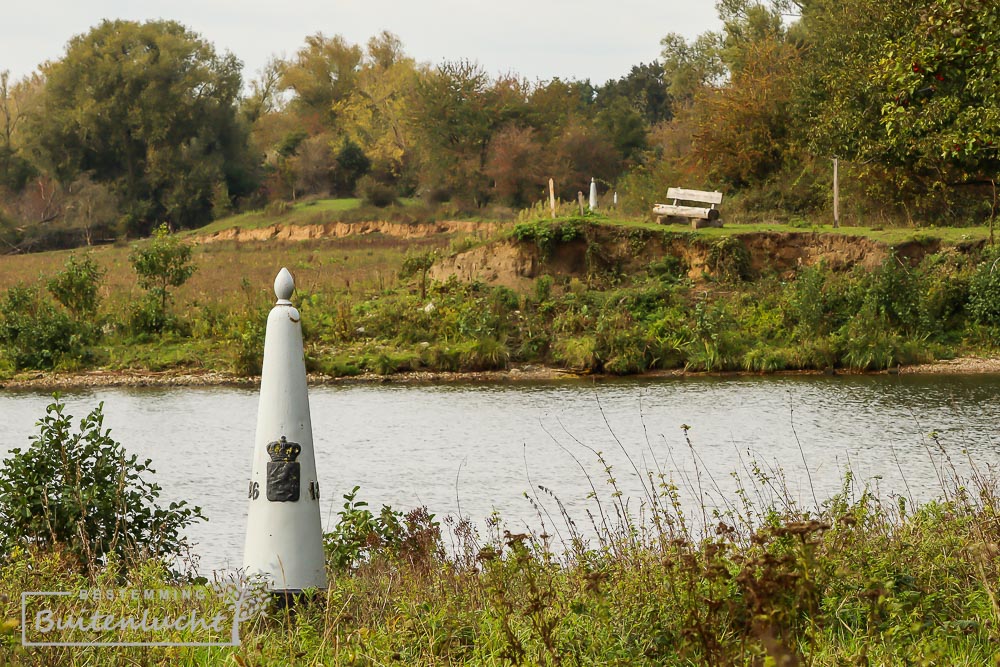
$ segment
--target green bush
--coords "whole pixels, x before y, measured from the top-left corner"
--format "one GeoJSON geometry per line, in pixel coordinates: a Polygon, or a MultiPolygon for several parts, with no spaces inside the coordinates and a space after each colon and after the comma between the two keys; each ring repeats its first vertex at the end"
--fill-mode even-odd
{"type": "Polygon", "coordinates": [[[709,244],[706,260],[706,264],[712,274],[718,279],[724,282],[737,282],[750,279],[752,275],[749,252],[741,240],[734,236],[725,236],[709,244]]]}
{"type": "Polygon", "coordinates": [[[506,368],[510,357],[510,352],[505,341],[488,336],[483,336],[462,346],[461,361],[463,369],[473,371],[497,370],[506,368]]]}
{"type": "Polygon", "coordinates": [[[73,432],[71,416],[64,413],[65,408],[57,396],[37,425],[39,430],[27,449],[14,448],[0,469],[0,554],[7,553],[16,546],[60,546],[68,550],[84,568],[92,571],[114,554],[121,566],[147,558],[169,558],[181,555],[186,544],[181,532],[196,520],[204,519],[199,507],[189,507],[185,501],[171,503],[166,509],[159,506],[160,487],[145,478],[154,473],[148,459],[140,463],[135,455],[129,456],[123,446],[110,437],[110,430],[104,429],[103,402],[80,421],[78,430],[73,432]]]}
{"type": "Polygon", "coordinates": [[[29,369],[50,370],[66,360],[85,360],[89,353],[85,345],[87,337],[80,323],[76,322],[63,310],[58,308],[49,300],[41,296],[36,288],[18,285],[10,288],[0,302],[0,346],[16,369],[29,369]]]}
{"type": "Polygon", "coordinates": [[[243,318],[233,333],[232,339],[235,345],[236,354],[234,372],[243,375],[260,375],[262,368],[263,354],[267,314],[262,316],[258,314],[243,318]]]}
{"type": "Polygon", "coordinates": [[[440,537],[440,525],[425,507],[413,510],[405,515],[384,504],[378,515],[368,509],[368,502],[356,499],[360,486],[355,486],[351,491],[343,496],[345,502],[342,510],[338,512],[339,520],[334,530],[325,535],[325,549],[328,564],[337,571],[350,571],[378,559],[401,560],[420,569],[426,569],[433,561],[444,559],[444,552],[440,537]]]}
{"type": "Polygon", "coordinates": [[[197,269],[192,260],[192,249],[190,245],[183,243],[170,234],[166,225],[162,225],[155,231],[153,239],[144,245],[135,248],[129,256],[129,260],[137,276],[139,285],[148,292],[149,297],[160,300],[158,312],[165,319],[169,300],[169,288],[182,286],[197,269]]]}
{"type": "Polygon", "coordinates": [[[52,296],[70,312],[75,319],[87,318],[92,320],[96,319],[97,310],[100,302],[99,293],[99,282],[106,272],[99,268],[91,256],[85,255],[82,259],[73,254],[67,260],[63,269],[47,282],[47,287],[52,296]]]}
{"type": "Polygon", "coordinates": [[[597,369],[599,362],[596,352],[597,344],[594,336],[583,336],[577,337],[563,338],[557,341],[553,347],[553,356],[555,361],[568,369],[584,372],[590,372],[597,369]]]}
{"type": "Polygon", "coordinates": [[[357,193],[363,200],[365,204],[379,208],[384,208],[394,204],[398,203],[397,193],[394,188],[390,185],[380,182],[366,174],[357,180],[357,193]]]}
{"type": "Polygon", "coordinates": [[[1000,254],[995,254],[987,257],[977,268],[971,280],[969,287],[969,302],[968,307],[970,315],[978,322],[990,325],[1000,325],[1000,254]]]}
{"type": "Polygon", "coordinates": [[[534,293],[535,299],[538,304],[542,304],[546,302],[551,298],[552,292],[552,287],[554,280],[552,276],[547,274],[544,274],[535,279],[534,286],[534,293]]]}
{"type": "Polygon", "coordinates": [[[127,325],[128,332],[134,336],[163,333],[174,328],[175,322],[175,317],[164,309],[159,295],[150,292],[132,303],[129,307],[127,325]]]}
{"type": "Polygon", "coordinates": [[[690,267],[682,257],[669,254],[661,258],[650,262],[648,270],[650,274],[665,282],[674,283],[686,278],[690,267]]]}
{"type": "Polygon", "coordinates": [[[568,243],[583,237],[585,225],[589,223],[583,218],[576,217],[571,218],[552,220],[539,220],[518,222],[514,227],[511,233],[514,239],[524,242],[534,242],[542,253],[543,257],[549,257],[558,244],[568,243]]]}

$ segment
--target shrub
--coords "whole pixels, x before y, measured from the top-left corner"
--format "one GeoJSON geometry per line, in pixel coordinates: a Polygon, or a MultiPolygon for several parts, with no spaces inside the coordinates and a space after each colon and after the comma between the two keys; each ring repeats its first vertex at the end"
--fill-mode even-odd
{"type": "Polygon", "coordinates": [[[160,313],[166,313],[169,296],[168,288],[181,286],[190,278],[196,268],[192,261],[192,248],[170,235],[166,225],[162,225],[155,231],[153,240],[146,245],[137,248],[129,255],[129,260],[136,273],[140,287],[148,291],[150,295],[159,300],[160,313]]]}
{"type": "Polygon", "coordinates": [[[163,309],[161,300],[156,294],[148,293],[141,298],[132,303],[129,308],[127,326],[129,333],[135,336],[146,334],[153,334],[162,333],[171,329],[175,322],[174,317],[163,309]]]}
{"type": "Polygon", "coordinates": [[[585,221],[580,218],[570,218],[554,221],[540,220],[520,222],[515,225],[512,231],[512,236],[519,241],[527,242],[534,241],[544,257],[548,257],[558,244],[571,242],[579,238],[583,237],[585,221]]]}
{"type": "Polygon", "coordinates": [[[358,179],[357,184],[357,193],[363,199],[364,203],[379,208],[384,208],[397,203],[397,194],[394,188],[388,184],[382,183],[367,175],[358,179]]]}
{"type": "Polygon", "coordinates": [[[444,553],[440,538],[439,524],[425,508],[416,509],[405,515],[384,504],[378,515],[368,509],[368,502],[356,499],[360,486],[355,486],[351,491],[343,496],[345,502],[342,510],[338,512],[339,520],[334,530],[324,536],[327,561],[334,570],[353,570],[377,558],[399,558],[411,565],[426,568],[435,560],[443,559],[444,553]]]}
{"type": "Polygon", "coordinates": [[[263,317],[251,315],[243,318],[232,334],[236,350],[236,355],[234,371],[242,375],[259,375],[262,369],[263,351],[266,326],[266,315],[263,317]]]}
{"type": "Polygon", "coordinates": [[[741,240],[734,236],[728,236],[719,239],[709,245],[706,264],[711,272],[720,280],[726,282],[735,282],[747,280],[751,277],[751,269],[749,252],[741,240]]]}
{"type": "Polygon", "coordinates": [[[264,216],[271,218],[280,217],[292,211],[293,207],[290,203],[283,200],[276,200],[268,203],[264,210],[264,216]]]}
{"type": "Polygon", "coordinates": [[[565,338],[557,341],[554,346],[553,355],[555,361],[572,370],[588,372],[595,370],[598,366],[599,362],[596,352],[597,346],[595,338],[591,336],[582,336],[580,337],[565,338]]]}
{"type": "Polygon", "coordinates": [[[123,446],[110,437],[110,431],[103,428],[103,402],[79,422],[79,431],[72,431],[72,416],[64,413],[65,406],[56,398],[38,423],[39,431],[25,451],[16,447],[0,469],[0,543],[5,553],[17,546],[64,546],[91,572],[114,554],[124,566],[141,558],[166,558],[181,555],[186,545],[181,533],[188,525],[203,517],[199,507],[188,507],[186,501],[172,503],[165,509],[159,506],[160,486],[143,478],[153,472],[150,459],[140,463],[135,455],[128,456],[123,446]]]}
{"type": "Polygon", "coordinates": [[[671,283],[679,281],[686,277],[690,267],[682,257],[668,254],[660,259],[651,261],[648,268],[650,274],[657,277],[662,281],[671,283]]]}
{"type": "Polygon", "coordinates": [[[506,368],[510,357],[510,352],[505,342],[490,336],[482,336],[464,347],[461,356],[462,367],[467,370],[477,371],[502,369],[506,368]]]}
{"type": "Polygon", "coordinates": [[[540,304],[547,302],[551,297],[551,289],[554,281],[552,275],[545,274],[540,276],[536,279],[534,284],[535,300],[540,304]]]}
{"type": "Polygon", "coordinates": [[[65,359],[81,359],[86,356],[85,339],[79,324],[73,321],[66,312],[58,308],[49,300],[42,297],[35,288],[17,285],[10,288],[0,303],[0,344],[16,369],[31,369],[50,370],[65,359]]]}
{"type": "Polygon", "coordinates": [[[1000,325],[1000,254],[989,257],[978,266],[969,286],[969,312],[976,321],[985,324],[1000,325]]]}
{"type": "Polygon", "coordinates": [[[48,281],[47,287],[52,296],[70,312],[75,319],[87,318],[94,319],[99,305],[99,282],[105,273],[88,254],[79,259],[75,254],[69,257],[61,271],[48,281]]]}

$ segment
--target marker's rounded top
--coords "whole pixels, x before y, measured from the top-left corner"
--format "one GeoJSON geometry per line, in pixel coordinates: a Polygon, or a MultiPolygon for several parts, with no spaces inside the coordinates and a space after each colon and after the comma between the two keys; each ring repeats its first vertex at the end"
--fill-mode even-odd
{"type": "Polygon", "coordinates": [[[275,278],[274,285],[274,290],[279,304],[290,304],[290,298],[294,290],[294,281],[292,275],[286,268],[282,268],[275,278]]]}

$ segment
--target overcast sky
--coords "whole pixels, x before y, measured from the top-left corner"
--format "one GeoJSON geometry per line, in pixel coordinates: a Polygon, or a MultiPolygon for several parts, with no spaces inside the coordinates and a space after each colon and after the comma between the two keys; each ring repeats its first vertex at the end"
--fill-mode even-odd
{"type": "Polygon", "coordinates": [[[341,34],[350,42],[362,44],[383,29],[400,35],[407,54],[423,62],[435,63],[463,58],[477,61],[491,73],[514,72],[531,80],[558,77],[590,80],[596,84],[626,74],[632,65],[658,58],[660,38],[672,31],[691,37],[719,26],[712,0],[620,0],[612,3],[593,0],[508,0],[504,2],[477,2],[473,0],[270,0],[50,0],[39,5],[29,2],[6,2],[0,18],[0,70],[8,69],[16,80],[34,70],[42,61],[61,58],[67,41],[107,18],[176,20],[203,36],[221,52],[230,51],[244,62],[244,79],[252,78],[271,55],[292,56],[310,33],[341,34]]]}

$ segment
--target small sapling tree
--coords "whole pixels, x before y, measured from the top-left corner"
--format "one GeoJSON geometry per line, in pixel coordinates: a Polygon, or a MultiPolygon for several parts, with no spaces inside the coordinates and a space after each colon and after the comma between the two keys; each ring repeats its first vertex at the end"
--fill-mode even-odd
{"type": "Polygon", "coordinates": [[[97,264],[89,254],[80,258],[74,254],[69,257],[62,271],[55,274],[47,283],[48,290],[56,300],[66,308],[76,320],[87,319],[94,319],[100,302],[99,291],[99,282],[105,273],[97,264]]]}
{"type": "Polygon", "coordinates": [[[400,278],[404,279],[419,274],[420,278],[420,287],[421,291],[420,295],[422,300],[426,298],[426,292],[428,273],[434,262],[437,256],[435,251],[426,251],[428,252],[406,255],[399,273],[400,278]]]}
{"type": "Polygon", "coordinates": [[[161,324],[151,328],[160,328],[165,319],[169,295],[169,288],[182,286],[191,276],[196,268],[192,260],[192,250],[190,246],[181,242],[169,233],[167,226],[163,224],[157,229],[151,242],[134,250],[130,255],[129,259],[137,275],[140,286],[147,291],[150,298],[149,305],[158,312],[151,313],[153,320],[161,324]]]}

